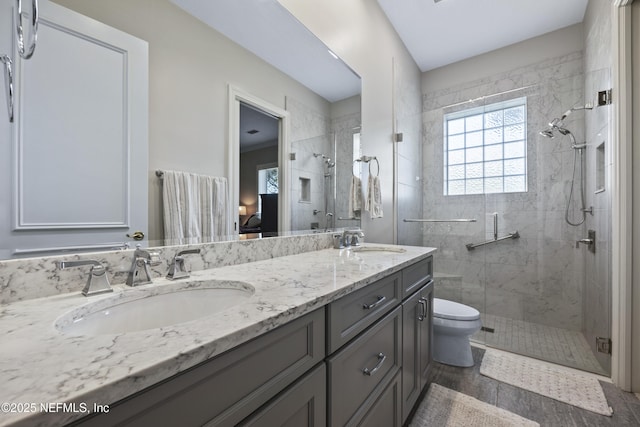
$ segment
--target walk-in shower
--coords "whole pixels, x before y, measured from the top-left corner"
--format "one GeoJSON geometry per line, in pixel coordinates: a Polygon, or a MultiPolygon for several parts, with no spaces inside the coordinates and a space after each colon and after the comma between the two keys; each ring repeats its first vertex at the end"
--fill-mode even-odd
{"type": "Polygon", "coordinates": [[[593,107],[589,105],[574,107],[568,110],[559,118],[555,118],[549,123],[549,127],[539,132],[539,134],[547,138],[553,139],[557,133],[564,136],[568,136],[571,142],[571,148],[574,149],[573,170],[570,188],[565,211],[565,219],[566,223],[572,226],[577,226],[581,225],[585,222],[587,213],[593,214],[593,207],[586,208],[585,195],[585,155],[586,143],[578,144],[573,133],[565,127],[564,121],[573,111],[582,110],[591,110],[593,107]],[[578,181],[580,199],[579,203],[580,219],[575,219],[571,218],[571,207],[574,196],[574,192],[576,184],[576,171],[579,171],[579,177],[578,181]]]}
{"type": "MultiPolygon", "coordinates": [[[[331,160],[331,158],[321,153],[313,153],[313,157],[322,159],[324,163],[323,180],[323,200],[324,204],[323,211],[325,215],[325,231],[335,227],[335,217],[333,212],[330,211],[333,209],[330,204],[333,199],[331,192],[333,185],[333,180],[335,168],[335,162],[331,160]]],[[[318,213],[318,210],[314,210],[314,214],[318,213]]]]}

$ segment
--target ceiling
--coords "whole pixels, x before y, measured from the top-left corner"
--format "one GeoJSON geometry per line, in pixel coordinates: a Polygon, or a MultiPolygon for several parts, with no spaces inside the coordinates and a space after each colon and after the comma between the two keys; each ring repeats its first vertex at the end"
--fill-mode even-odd
{"type": "Polygon", "coordinates": [[[330,54],[329,49],[276,0],[243,1],[233,0],[170,0],[175,4],[246,49],[332,103],[359,94],[361,90],[360,78],[340,60],[330,54]]]}
{"type": "Polygon", "coordinates": [[[581,22],[584,17],[588,0],[437,0],[378,0],[378,2],[419,67],[423,72],[469,58],[581,22]]]}

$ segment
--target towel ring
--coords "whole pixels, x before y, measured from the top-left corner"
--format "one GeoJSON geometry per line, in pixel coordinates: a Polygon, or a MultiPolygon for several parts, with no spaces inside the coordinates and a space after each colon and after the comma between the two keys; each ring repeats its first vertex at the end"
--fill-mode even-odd
{"type": "MultiPolygon", "coordinates": [[[[378,157],[373,157],[369,160],[375,160],[377,165],[377,172],[375,176],[379,176],[380,168],[379,162],[377,158],[378,157]]],[[[369,161],[369,174],[372,175],[371,168],[371,161],[369,161]]]]}
{"type": "Polygon", "coordinates": [[[38,0],[31,0],[32,6],[32,11],[29,22],[31,27],[30,30],[32,39],[29,47],[25,49],[24,32],[22,23],[23,19],[22,0],[16,0],[16,4],[14,10],[14,18],[16,27],[18,54],[19,52],[20,57],[26,60],[31,58],[35,50],[37,38],[37,34],[39,18],[38,7],[38,0]]]}

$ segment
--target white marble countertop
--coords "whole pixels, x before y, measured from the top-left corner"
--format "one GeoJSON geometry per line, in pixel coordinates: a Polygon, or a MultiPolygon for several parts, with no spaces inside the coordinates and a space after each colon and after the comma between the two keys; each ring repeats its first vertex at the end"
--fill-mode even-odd
{"type": "MultiPolygon", "coordinates": [[[[94,404],[108,405],[219,354],[394,272],[431,254],[435,248],[394,246],[406,252],[353,252],[349,250],[328,249],[191,273],[191,280],[215,279],[245,282],[255,288],[255,293],[241,305],[195,320],[167,327],[125,333],[93,336],[70,336],[61,334],[53,325],[60,316],[83,305],[133,290],[123,285],[115,286],[115,293],[84,298],[79,292],[0,305],[0,329],[3,335],[0,350],[0,425],[58,425],[85,416],[84,407],[91,409],[94,404]],[[62,403],[75,403],[76,412],[70,411],[73,407],[62,407],[62,403]],[[49,405],[51,412],[43,412],[41,404],[49,405]]],[[[163,278],[146,287],[157,287],[172,283],[163,278]]],[[[377,247],[388,245],[364,244],[377,247]]]]}

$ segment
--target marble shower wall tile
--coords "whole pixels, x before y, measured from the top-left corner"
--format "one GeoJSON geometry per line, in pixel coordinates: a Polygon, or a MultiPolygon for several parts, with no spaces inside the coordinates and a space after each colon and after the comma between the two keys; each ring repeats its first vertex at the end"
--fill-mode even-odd
{"type": "MultiPolygon", "coordinates": [[[[133,258],[133,250],[105,252],[0,261],[0,304],[6,304],[17,301],[50,296],[70,292],[79,292],[85,285],[88,275],[88,268],[73,268],[62,270],[56,269],[56,261],[67,260],[96,259],[105,265],[112,285],[125,283],[133,258]]],[[[188,255],[185,260],[190,271],[202,270],[257,261],[324,249],[332,247],[332,237],[330,233],[307,234],[239,241],[231,241],[191,245],[187,248],[200,248],[202,253],[188,255]]],[[[171,261],[176,254],[188,246],[167,246],[148,250],[158,251],[162,262],[159,266],[151,267],[152,277],[162,277],[166,275],[171,261]]]]}
{"type": "MultiPolygon", "coordinates": [[[[435,271],[440,274],[462,276],[461,282],[451,290],[441,289],[454,281],[448,280],[442,282],[440,294],[452,295],[486,313],[575,330],[581,330],[583,319],[582,287],[585,261],[581,251],[575,249],[575,241],[583,232],[584,227],[569,227],[564,220],[566,202],[570,187],[574,152],[568,137],[544,138],[537,133],[547,127],[550,120],[561,115],[570,107],[584,103],[584,56],[581,51],[569,54],[452,87],[423,94],[422,124],[423,134],[423,209],[425,218],[475,218],[479,222],[423,225],[423,245],[439,247],[434,256],[435,271]],[[528,191],[523,193],[456,196],[443,196],[443,123],[445,114],[515,98],[527,96],[527,147],[528,191]],[[518,230],[522,238],[509,240],[468,251],[464,245],[493,238],[493,212],[498,214],[499,236],[518,230]]],[[[585,112],[576,112],[567,119],[566,126],[579,138],[584,138],[585,112]]]]}
{"type": "Polygon", "coordinates": [[[314,153],[324,154],[331,158],[333,153],[330,127],[332,122],[326,115],[293,98],[287,97],[286,108],[291,116],[292,129],[290,133],[291,151],[296,154],[296,159],[291,161],[291,217],[292,229],[301,230],[311,229],[311,223],[318,223],[319,228],[324,229],[326,225],[325,213],[313,214],[313,210],[324,211],[324,187],[325,183],[324,170],[324,161],[319,157],[314,157],[314,153]],[[310,184],[310,196],[308,200],[302,198],[302,179],[310,184]]]}

